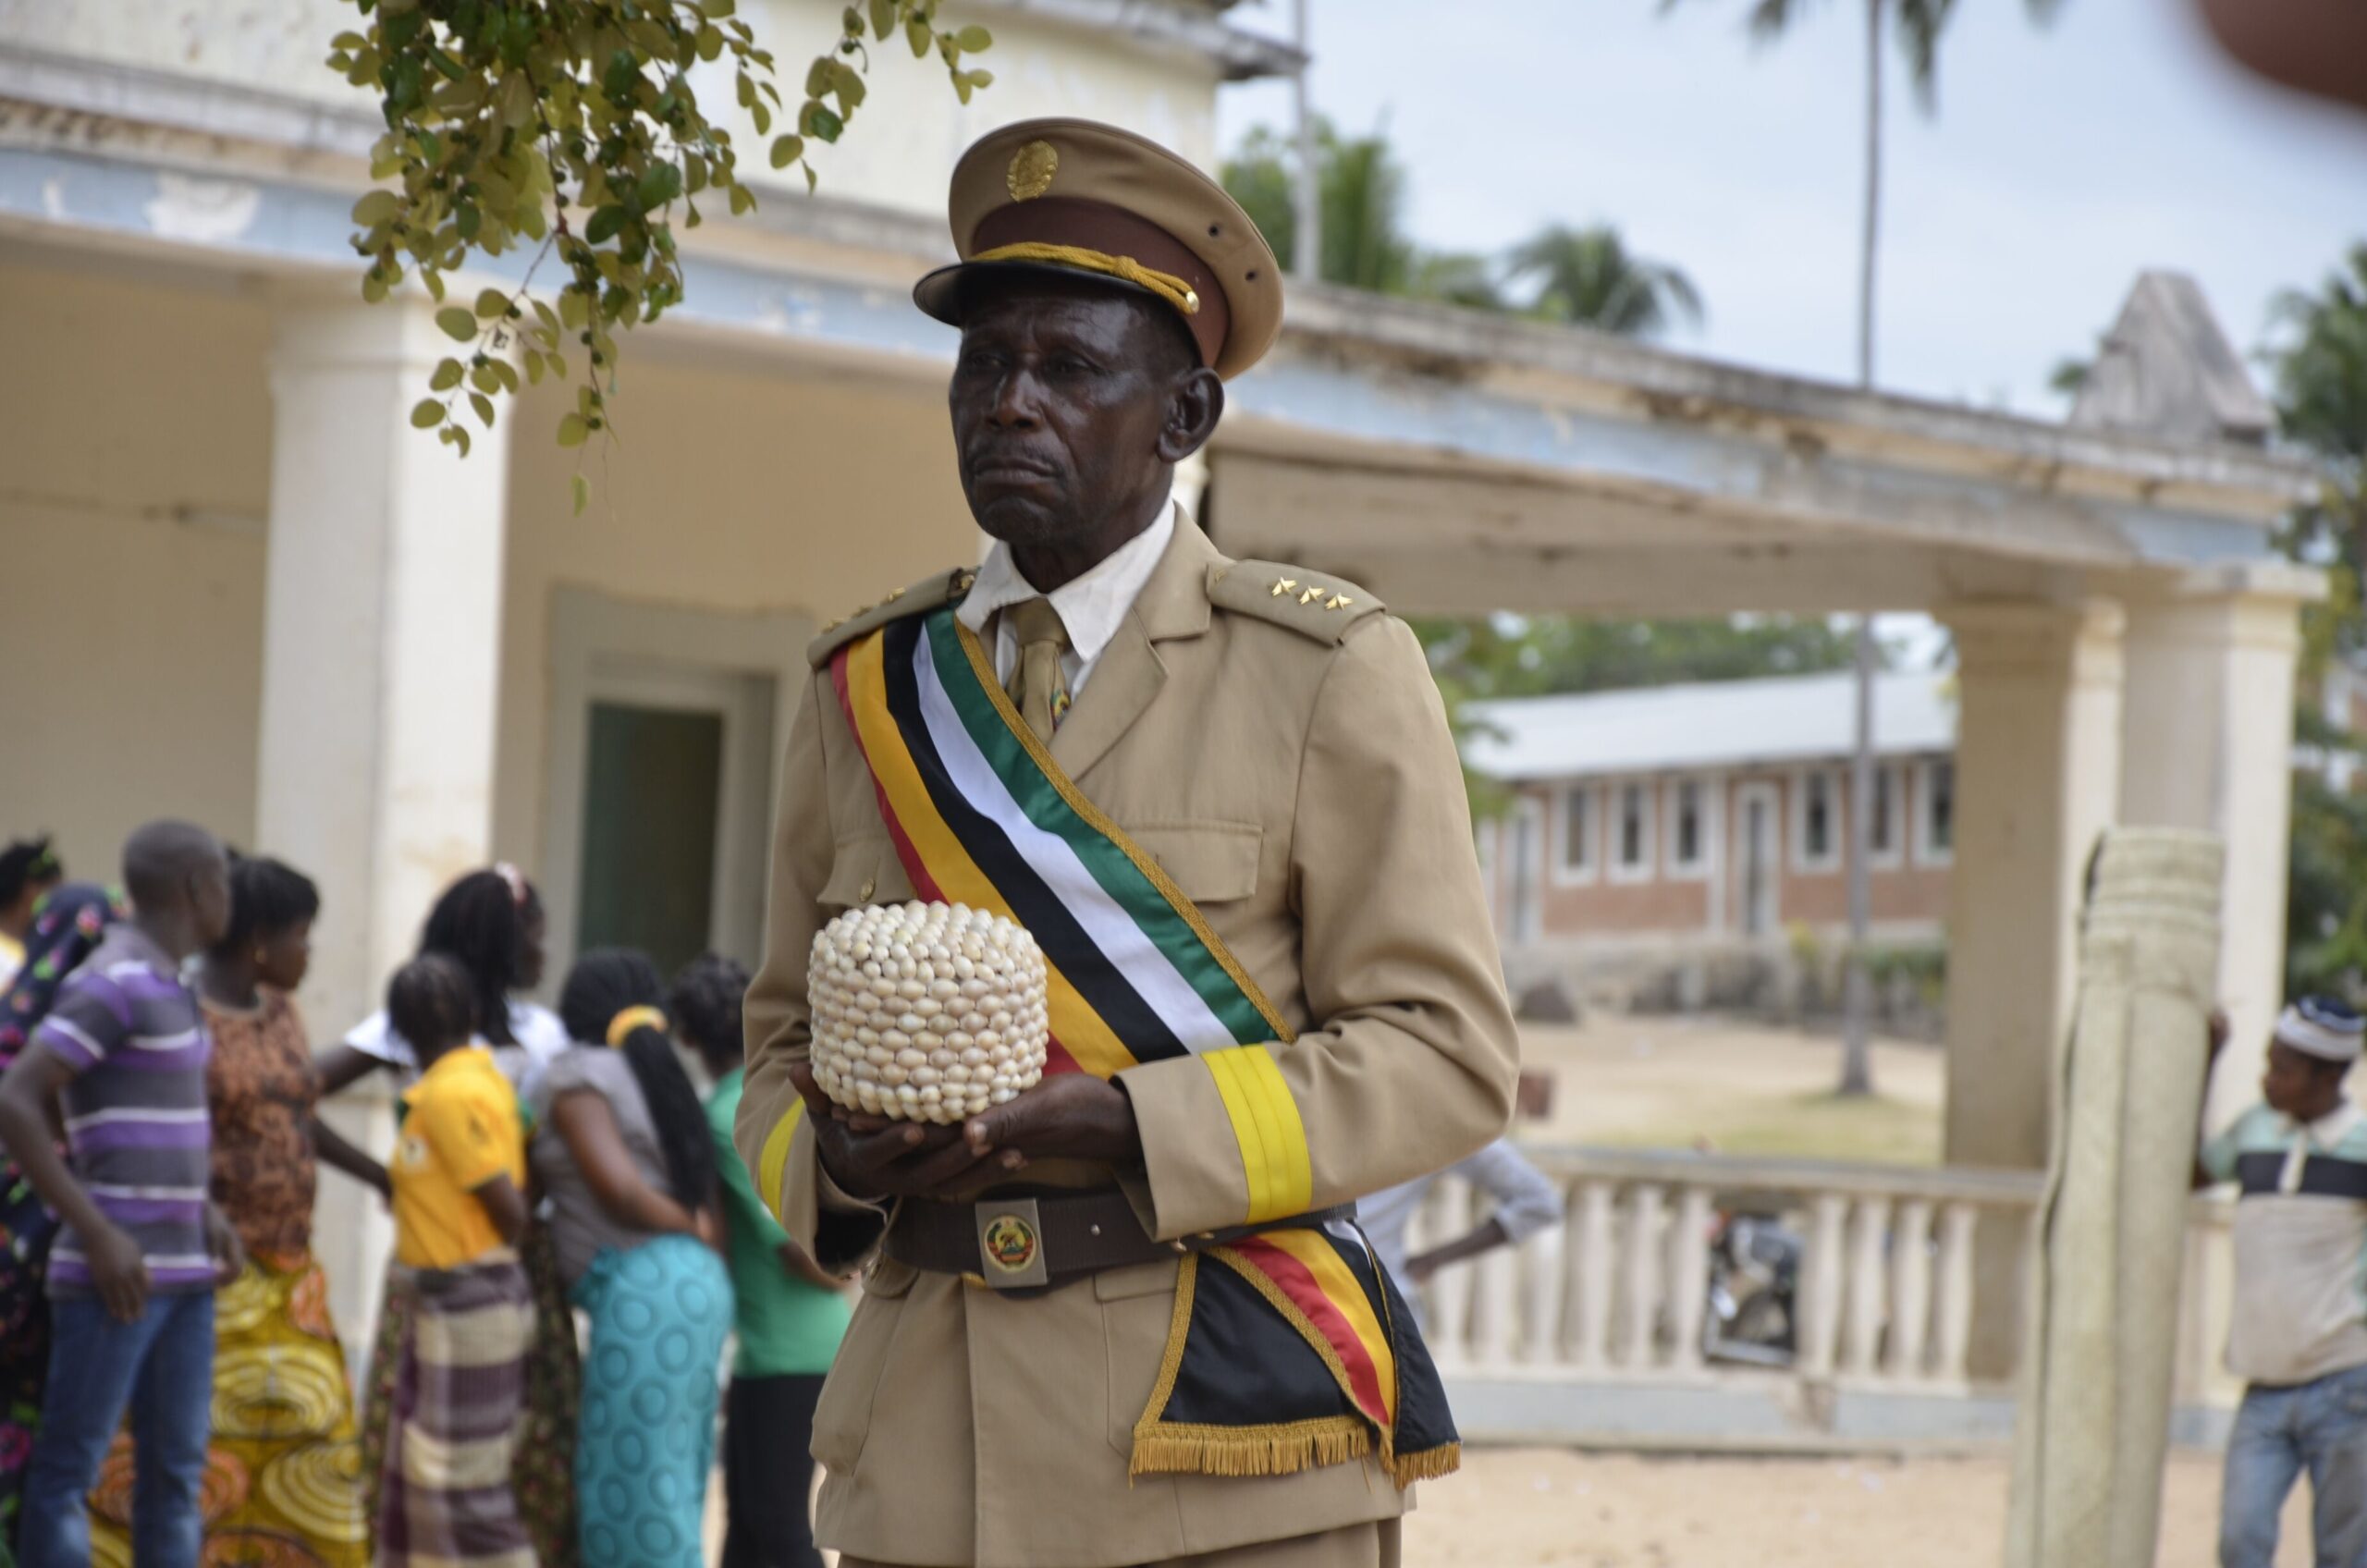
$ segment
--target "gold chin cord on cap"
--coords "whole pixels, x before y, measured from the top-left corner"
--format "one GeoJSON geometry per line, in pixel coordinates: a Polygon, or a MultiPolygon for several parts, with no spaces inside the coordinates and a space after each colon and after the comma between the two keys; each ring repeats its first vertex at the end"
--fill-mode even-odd
{"type": "Polygon", "coordinates": [[[635,1030],[646,1026],[663,1034],[668,1031],[668,1022],[666,1014],[656,1006],[641,1005],[625,1009],[613,1016],[607,1032],[607,1045],[613,1048],[620,1047],[635,1030]]]}
{"type": "Polygon", "coordinates": [[[1129,257],[1114,255],[1085,248],[1041,242],[1020,242],[984,251],[969,258],[972,262],[1036,262],[1064,265],[1108,275],[1150,290],[1187,315],[1196,314],[1200,307],[1199,296],[1184,278],[1147,267],[1129,257]]]}

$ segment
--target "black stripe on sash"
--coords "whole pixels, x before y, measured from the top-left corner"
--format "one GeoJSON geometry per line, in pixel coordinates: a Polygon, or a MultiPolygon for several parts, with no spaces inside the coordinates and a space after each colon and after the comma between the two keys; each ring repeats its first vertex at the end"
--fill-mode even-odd
{"type": "Polygon", "coordinates": [[[906,618],[886,627],[883,657],[888,705],[926,790],[947,825],[1051,961],[1139,1062],[1186,1055],[1186,1047],[1106,956],[997,823],[974,808],[951,781],[921,714],[917,678],[913,668],[921,633],[921,618],[906,618]]]}
{"type": "MultiPolygon", "coordinates": [[[[2300,1180],[2295,1194],[2367,1201],[2367,1164],[2313,1152],[2304,1158],[2300,1180]]],[[[2238,1157],[2238,1174],[2243,1196],[2280,1195],[2281,1180],[2287,1157],[2285,1151],[2253,1151],[2238,1157]]]]}

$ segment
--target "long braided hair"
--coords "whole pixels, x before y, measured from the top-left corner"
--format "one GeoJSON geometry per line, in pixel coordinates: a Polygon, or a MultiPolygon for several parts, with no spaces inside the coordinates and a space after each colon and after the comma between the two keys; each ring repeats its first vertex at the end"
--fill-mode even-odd
{"type": "Polygon", "coordinates": [[[673,1197],[693,1211],[709,1202],[717,1169],[705,1115],[662,1022],[665,986],[652,961],[637,950],[604,948],[581,956],[560,992],[559,1015],[573,1040],[595,1045],[609,1040],[612,1027],[629,1010],[652,1009],[649,1019],[636,1022],[614,1046],[622,1052],[648,1107],[666,1164],[673,1197]]]}

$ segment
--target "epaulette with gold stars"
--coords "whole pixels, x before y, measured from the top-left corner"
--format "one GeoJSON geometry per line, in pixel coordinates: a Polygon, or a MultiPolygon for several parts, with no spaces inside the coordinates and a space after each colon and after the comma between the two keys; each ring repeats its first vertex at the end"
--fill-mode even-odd
{"type": "Polygon", "coordinates": [[[1260,560],[1236,560],[1212,571],[1208,591],[1211,604],[1234,612],[1257,616],[1324,643],[1336,643],[1360,620],[1385,608],[1372,594],[1345,580],[1292,566],[1260,560]]]}
{"type": "Polygon", "coordinates": [[[933,574],[908,587],[891,592],[885,599],[863,606],[836,620],[827,623],[806,649],[809,664],[816,669],[826,665],[838,648],[893,619],[935,609],[966,594],[976,574],[971,569],[933,574]]]}

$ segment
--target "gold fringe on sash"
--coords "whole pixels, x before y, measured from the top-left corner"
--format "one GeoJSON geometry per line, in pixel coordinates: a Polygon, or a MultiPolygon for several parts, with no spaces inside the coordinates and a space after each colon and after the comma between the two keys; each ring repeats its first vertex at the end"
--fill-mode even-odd
{"type": "MultiPolygon", "coordinates": [[[[1328,1341],[1263,1274],[1221,1247],[1184,1256],[1180,1264],[1170,1331],[1150,1398],[1133,1432],[1128,1477],[1177,1473],[1229,1477],[1282,1476],[1372,1456],[1376,1445],[1373,1427],[1361,1415],[1348,1415],[1249,1427],[1161,1423],[1160,1418],[1172,1394],[1186,1343],[1202,1256],[1212,1256],[1228,1265],[1261,1292],[1321,1356],[1344,1390],[1347,1377],[1328,1341]]],[[[1412,1454],[1394,1453],[1392,1432],[1380,1433],[1380,1464],[1399,1488],[1452,1474],[1460,1467],[1461,1443],[1453,1442],[1412,1454]]]]}

